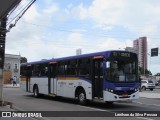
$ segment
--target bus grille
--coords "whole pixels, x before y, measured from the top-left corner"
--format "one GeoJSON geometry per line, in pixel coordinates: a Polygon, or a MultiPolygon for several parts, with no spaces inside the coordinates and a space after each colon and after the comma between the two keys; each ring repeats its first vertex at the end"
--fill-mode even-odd
{"type": "Polygon", "coordinates": [[[114,91],[114,94],[121,95],[127,94],[130,95],[134,93],[136,91],[132,90],[128,90],[130,91],[114,91]]]}
{"type": "Polygon", "coordinates": [[[127,84],[120,83],[122,84],[115,84],[115,87],[132,87],[136,84],[131,83],[127,84]]]}

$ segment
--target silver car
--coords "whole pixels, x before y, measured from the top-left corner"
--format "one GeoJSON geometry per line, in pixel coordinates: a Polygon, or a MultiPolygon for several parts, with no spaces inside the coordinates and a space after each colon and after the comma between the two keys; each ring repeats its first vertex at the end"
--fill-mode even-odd
{"type": "Polygon", "coordinates": [[[155,85],[153,81],[151,80],[141,80],[141,86],[142,90],[150,89],[152,92],[154,88],[155,90],[155,85]]]}

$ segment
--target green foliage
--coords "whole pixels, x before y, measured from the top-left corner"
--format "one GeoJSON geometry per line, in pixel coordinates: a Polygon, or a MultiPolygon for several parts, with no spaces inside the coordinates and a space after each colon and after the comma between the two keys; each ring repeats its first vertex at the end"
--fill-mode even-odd
{"type": "Polygon", "coordinates": [[[156,73],[158,74],[155,74],[155,76],[160,76],[160,73],[156,73]]]}
{"type": "Polygon", "coordinates": [[[27,62],[27,58],[25,57],[21,57],[20,63],[26,63],[27,62]]]}
{"type": "Polygon", "coordinates": [[[139,73],[140,75],[144,75],[144,72],[145,74],[146,75],[152,75],[151,71],[150,71],[146,69],[145,69],[145,73],[144,71],[144,68],[140,67],[139,68],[139,73]]]}

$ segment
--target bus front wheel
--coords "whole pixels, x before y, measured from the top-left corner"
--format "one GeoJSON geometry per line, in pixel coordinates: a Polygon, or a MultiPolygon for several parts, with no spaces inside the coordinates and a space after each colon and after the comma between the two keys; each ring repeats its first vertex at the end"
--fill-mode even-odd
{"type": "Polygon", "coordinates": [[[86,105],[87,102],[86,97],[85,91],[81,89],[78,94],[78,100],[81,105],[86,105]]]}

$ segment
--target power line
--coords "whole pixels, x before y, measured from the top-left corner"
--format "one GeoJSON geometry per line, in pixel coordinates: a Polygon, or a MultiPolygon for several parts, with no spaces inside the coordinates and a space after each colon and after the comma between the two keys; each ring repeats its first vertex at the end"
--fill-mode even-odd
{"type": "MultiPolygon", "coordinates": [[[[125,34],[127,33],[124,31],[118,31],[120,32],[111,31],[113,32],[109,32],[104,34],[105,33],[101,34],[101,33],[94,34],[95,36],[106,37],[110,37],[112,33],[113,34],[115,35],[113,35],[114,37],[115,38],[125,38],[123,39],[128,38],[132,37],[128,35],[123,36],[125,35],[122,36],[122,35],[119,37],[119,34],[125,34]]],[[[49,28],[53,28],[51,26],[41,25],[37,24],[24,21],[21,21],[31,25],[39,27],[49,28]]],[[[52,29],[52,31],[57,31],[64,32],[75,33],[78,31],[63,29],[54,29],[56,28],[52,29]]],[[[160,36],[156,35],[150,35],[146,37],[148,37],[154,39],[159,39],[160,37],[160,36]]],[[[86,35],[94,35],[92,33],[82,32],[86,35]]],[[[146,36],[145,34],[144,36],[146,36]]],[[[136,37],[135,39],[137,39],[136,37]]]]}
{"type": "Polygon", "coordinates": [[[18,21],[32,5],[36,0],[31,0],[7,25],[9,25],[8,31],[10,31],[11,28],[14,27],[18,21]],[[14,20],[14,23],[13,24],[10,23],[14,20]],[[10,24],[10,25],[9,24],[10,24]]]}

